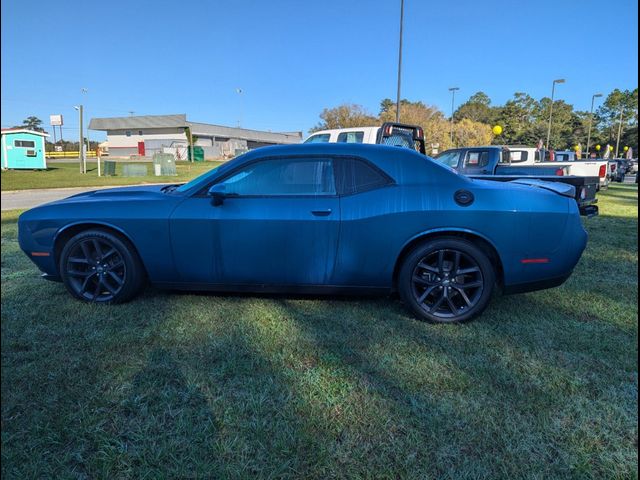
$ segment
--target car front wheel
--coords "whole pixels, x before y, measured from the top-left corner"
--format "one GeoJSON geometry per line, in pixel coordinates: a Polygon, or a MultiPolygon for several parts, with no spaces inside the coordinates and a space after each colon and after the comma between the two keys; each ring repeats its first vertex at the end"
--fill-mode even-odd
{"type": "Polygon", "coordinates": [[[82,232],[71,238],[66,244],[61,252],[59,267],[63,282],[68,291],[77,298],[84,301],[96,303],[120,303],[128,301],[138,293],[143,285],[144,279],[144,272],[142,264],[134,248],[126,239],[106,231],[97,229],[82,232]]]}
{"type": "Polygon", "coordinates": [[[457,323],[467,321],[482,313],[489,301],[495,284],[495,274],[493,266],[485,253],[471,242],[456,238],[442,238],[425,242],[410,252],[402,264],[398,278],[398,288],[401,299],[420,319],[436,323],[457,323]]]}

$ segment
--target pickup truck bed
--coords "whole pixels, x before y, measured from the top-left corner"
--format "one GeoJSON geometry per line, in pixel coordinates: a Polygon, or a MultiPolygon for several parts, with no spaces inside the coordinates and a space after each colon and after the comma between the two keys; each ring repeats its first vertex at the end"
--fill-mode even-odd
{"type": "MultiPolygon", "coordinates": [[[[575,199],[579,208],[581,215],[593,216],[598,214],[596,195],[600,182],[599,177],[590,177],[567,175],[569,168],[562,164],[548,164],[538,165],[526,164],[518,158],[516,164],[511,163],[513,156],[509,148],[500,146],[487,146],[485,147],[469,147],[447,150],[438,155],[435,159],[469,177],[487,180],[509,182],[523,179],[550,182],[558,182],[572,186],[575,199]]],[[[524,150],[516,152],[521,154],[524,150]]]]}

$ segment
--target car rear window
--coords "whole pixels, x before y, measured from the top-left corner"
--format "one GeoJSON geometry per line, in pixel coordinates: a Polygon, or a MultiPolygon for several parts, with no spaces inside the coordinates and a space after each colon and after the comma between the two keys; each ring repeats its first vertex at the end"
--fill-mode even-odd
{"type": "Polygon", "coordinates": [[[383,172],[366,161],[358,158],[342,158],[336,159],[334,167],[335,171],[336,188],[339,194],[348,195],[382,187],[393,183],[393,180],[383,172]]]}

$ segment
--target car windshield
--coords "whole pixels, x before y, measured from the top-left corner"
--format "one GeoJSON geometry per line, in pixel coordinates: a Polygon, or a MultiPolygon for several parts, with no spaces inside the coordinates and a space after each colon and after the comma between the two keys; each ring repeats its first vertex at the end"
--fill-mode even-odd
{"type": "Polygon", "coordinates": [[[458,162],[460,154],[458,151],[454,151],[450,152],[444,152],[434,158],[435,161],[449,167],[454,168],[458,166],[458,162]]]}
{"type": "Polygon", "coordinates": [[[330,139],[330,134],[326,133],[328,134],[319,134],[313,135],[308,138],[303,142],[305,143],[328,143],[330,139]]]}
{"type": "Polygon", "coordinates": [[[206,179],[214,175],[220,167],[222,165],[218,165],[218,166],[201,175],[182,185],[175,189],[176,192],[183,192],[187,191],[197,184],[206,179]]]}

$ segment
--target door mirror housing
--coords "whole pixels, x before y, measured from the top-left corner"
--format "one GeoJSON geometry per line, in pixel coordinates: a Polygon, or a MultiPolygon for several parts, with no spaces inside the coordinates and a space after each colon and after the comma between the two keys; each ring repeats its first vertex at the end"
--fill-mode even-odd
{"type": "Polygon", "coordinates": [[[207,194],[212,200],[212,204],[215,206],[219,206],[223,204],[224,200],[227,196],[226,185],[222,183],[211,186],[207,193],[207,194]]]}

